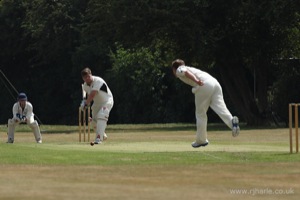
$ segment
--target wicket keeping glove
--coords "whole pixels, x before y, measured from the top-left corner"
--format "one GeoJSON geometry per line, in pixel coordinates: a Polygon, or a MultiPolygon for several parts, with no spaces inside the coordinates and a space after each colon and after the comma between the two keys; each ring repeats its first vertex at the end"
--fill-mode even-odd
{"type": "Polygon", "coordinates": [[[21,123],[26,123],[27,119],[26,116],[22,116],[21,121],[21,123]]]}
{"type": "Polygon", "coordinates": [[[21,120],[22,118],[21,114],[18,113],[17,112],[16,117],[21,120]]]}

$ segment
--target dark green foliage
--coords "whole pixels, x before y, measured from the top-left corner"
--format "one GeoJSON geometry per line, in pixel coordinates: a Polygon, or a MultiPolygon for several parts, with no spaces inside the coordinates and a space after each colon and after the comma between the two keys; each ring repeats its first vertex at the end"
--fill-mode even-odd
{"type": "Polygon", "coordinates": [[[179,106],[172,105],[175,99],[178,95],[175,89],[176,85],[174,76],[170,81],[170,68],[163,62],[164,56],[160,50],[160,48],[147,48],[131,49],[125,50],[123,47],[119,46],[115,53],[111,52],[111,57],[113,65],[108,74],[110,84],[113,89],[114,97],[116,104],[112,113],[118,118],[114,121],[121,123],[146,123],[162,123],[171,122],[174,120],[184,120],[177,114],[187,110],[188,102],[191,102],[192,96],[186,99],[186,102],[177,101],[179,106]]]}
{"type": "MultiPolygon", "coordinates": [[[[172,61],[177,58],[185,59],[187,65],[192,65],[210,72],[221,82],[229,109],[250,125],[267,124],[272,123],[272,112],[284,119],[287,103],[291,101],[299,101],[298,90],[298,75],[299,63],[295,63],[292,70],[281,64],[275,65],[276,61],[300,57],[299,1],[293,0],[255,1],[225,0],[193,0],[187,1],[133,0],[49,0],[1,0],[0,5],[0,43],[1,47],[0,58],[0,67],[18,90],[27,93],[36,113],[44,124],[75,124],[77,119],[77,110],[81,96],[80,86],[81,82],[80,72],[83,67],[89,66],[95,75],[102,76],[108,83],[115,97],[115,106],[111,114],[111,123],[189,122],[194,120],[194,100],[189,87],[174,78],[169,67],[172,61]],[[289,83],[293,83],[288,93],[285,89],[289,83]],[[292,75],[288,75],[290,71],[294,71],[292,75]]],[[[16,94],[11,94],[1,81],[1,100],[0,123],[4,123],[11,114],[11,107],[14,103],[16,94]]]]}
{"type": "Polygon", "coordinates": [[[299,59],[289,59],[287,60],[281,60],[277,62],[278,73],[276,74],[277,76],[277,80],[274,84],[272,88],[272,94],[271,105],[275,107],[273,109],[277,111],[278,116],[281,117],[280,120],[285,122],[288,123],[288,104],[291,103],[299,103],[300,101],[300,63],[299,59]]]}

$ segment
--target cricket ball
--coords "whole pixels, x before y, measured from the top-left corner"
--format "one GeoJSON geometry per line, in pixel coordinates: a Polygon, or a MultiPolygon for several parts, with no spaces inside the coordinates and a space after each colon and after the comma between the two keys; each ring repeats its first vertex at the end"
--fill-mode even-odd
{"type": "Polygon", "coordinates": [[[93,140],[92,142],[91,140],[90,145],[93,146],[94,144],[93,140]]]}

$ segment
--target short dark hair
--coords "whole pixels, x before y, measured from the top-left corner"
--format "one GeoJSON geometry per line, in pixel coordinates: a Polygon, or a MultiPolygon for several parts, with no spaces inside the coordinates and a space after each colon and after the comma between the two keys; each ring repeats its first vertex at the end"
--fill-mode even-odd
{"type": "Polygon", "coordinates": [[[87,67],[85,68],[81,71],[81,76],[84,77],[84,76],[92,74],[91,69],[87,67]]]}
{"type": "Polygon", "coordinates": [[[172,68],[175,69],[176,69],[180,66],[185,65],[185,62],[184,61],[180,59],[177,59],[173,61],[172,64],[172,68]]]}

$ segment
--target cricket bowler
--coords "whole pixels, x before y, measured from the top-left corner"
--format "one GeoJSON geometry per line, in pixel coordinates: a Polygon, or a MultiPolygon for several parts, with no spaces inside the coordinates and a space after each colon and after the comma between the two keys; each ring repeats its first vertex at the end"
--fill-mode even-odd
{"type": "Polygon", "coordinates": [[[240,130],[238,117],[232,116],[230,112],[227,108],[224,100],[221,86],[217,80],[208,73],[193,67],[186,66],[184,61],[180,59],[177,59],[172,62],[172,66],[173,74],[182,81],[188,85],[192,86],[192,92],[195,96],[195,110],[197,130],[196,135],[196,139],[191,145],[195,148],[208,145],[209,142],[207,138],[207,111],[210,106],[218,115],[223,121],[232,131],[232,136],[235,137],[239,134],[240,130]]]}

